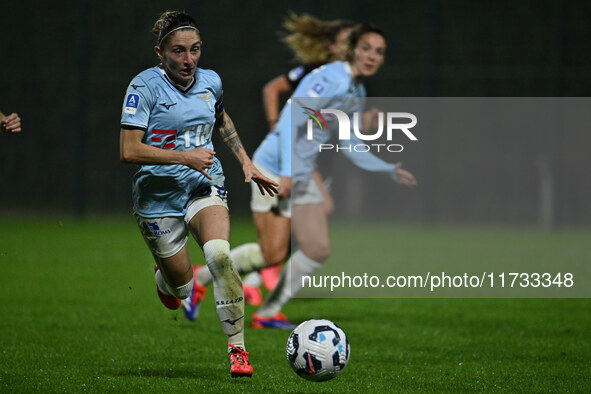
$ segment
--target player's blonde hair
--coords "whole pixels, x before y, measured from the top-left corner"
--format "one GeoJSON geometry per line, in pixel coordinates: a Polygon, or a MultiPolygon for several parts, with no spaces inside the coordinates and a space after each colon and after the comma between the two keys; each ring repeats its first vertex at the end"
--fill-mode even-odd
{"type": "Polygon", "coordinates": [[[344,29],[353,27],[355,23],[345,20],[323,21],[315,17],[308,14],[297,15],[295,12],[289,12],[288,18],[284,21],[283,26],[286,32],[281,33],[281,39],[293,52],[297,61],[305,64],[316,63],[324,63],[332,61],[339,57],[339,54],[331,53],[330,49],[330,45],[334,43],[339,33],[344,29]]]}

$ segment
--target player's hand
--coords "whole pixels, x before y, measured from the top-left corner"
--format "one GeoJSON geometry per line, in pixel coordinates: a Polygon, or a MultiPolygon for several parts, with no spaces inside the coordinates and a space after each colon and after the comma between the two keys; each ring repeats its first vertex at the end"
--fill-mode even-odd
{"type": "Polygon", "coordinates": [[[269,179],[262,175],[258,169],[251,162],[243,164],[243,171],[245,175],[245,183],[250,183],[252,179],[252,181],[256,182],[259,189],[262,195],[265,195],[265,190],[271,197],[278,193],[278,184],[269,179]]]}
{"type": "Polygon", "coordinates": [[[212,168],[214,161],[214,156],[216,152],[207,148],[197,148],[185,152],[186,165],[191,168],[201,173],[206,177],[212,181],[212,177],[208,174],[206,170],[212,168]]]}
{"type": "Polygon", "coordinates": [[[291,177],[281,176],[279,182],[279,188],[278,197],[281,198],[286,198],[290,196],[292,184],[292,180],[291,177]]]}
{"type": "Polygon", "coordinates": [[[403,169],[402,166],[402,162],[398,162],[397,164],[396,162],[396,168],[395,170],[399,184],[409,187],[413,187],[417,185],[417,182],[413,174],[408,171],[403,169]]]}
{"type": "Polygon", "coordinates": [[[6,133],[16,133],[21,132],[21,120],[17,113],[13,113],[3,118],[0,122],[0,131],[6,133]]]}

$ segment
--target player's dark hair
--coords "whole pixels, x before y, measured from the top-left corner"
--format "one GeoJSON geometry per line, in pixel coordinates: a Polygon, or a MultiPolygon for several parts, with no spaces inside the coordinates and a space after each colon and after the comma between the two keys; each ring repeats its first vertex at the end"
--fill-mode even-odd
{"type": "Polygon", "coordinates": [[[184,27],[194,29],[200,36],[200,32],[194,19],[186,13],[181,11],[166,11],[160,15],[159,19],[154,23],[153,32],[157,37],[157,45],[161,47],[170,39],[169,34],[176,30],[182,29],[184,27]]]}
{"type": "Polygon", "coordinates": [[[387,38],[385,33],[383,30],[368,22],[363,22],[355,27],[352,32],[349,36],[348,48],[346,58],[349,62],[353,59],[354,55],[354,50],[362,36],[369,33],[373,33],[381,35],[387,42],[387,38]]]}

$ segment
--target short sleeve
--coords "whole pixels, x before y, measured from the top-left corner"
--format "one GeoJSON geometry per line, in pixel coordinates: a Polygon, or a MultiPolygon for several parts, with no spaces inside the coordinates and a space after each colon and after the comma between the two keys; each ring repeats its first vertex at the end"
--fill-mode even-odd
{"type": "Polygon", "coordinates": [[[335,80],[331,74],[326,72],[317,72],[324,69],[318,69],[318,70],[307,75],[300,83],[293,95],[293,97],[314,97],[312,98],[329,97],[339,95],[339,89],[340,85],[338,80],[335,80]]]}
{"type": "Polygon", "coordinates": [[[218,98],[215,104],[215,111],[216,115],[222,113],[224,110],[223,95],[223,91],[220,95],[219,100],[218,98]]]}
{"type": "Polygon", "coordinates": [[[146,82],[141,77],[137,76],[132,81],[128,87],[125,97],[122,109],[121,122],[121,128],[128,129],[139,129],[147,131],[151,110],[153,106],[153,95],[146,82]]]}
{"type": "Polygon", "coordinates": [[[285,75],[293,91],[295,89],[301,80],[306,74],[305,69],[303,65],[298,66],[292,69],[286,74],[285,75]]]}
{"type": "Polygon", "coordinates": [[[301,65],[296,67],[292,69],[285,75],[292,89],[294,91],[303,78],[316,68],[320,67],[323,63],[315,63],[313,64],[301,65]]]}
{"type": "Polygon", "coordinates": [[[211,70],[204,70],[204,72],[207,72],[209,82],[214,94],[215,100],[216,98],[214,109],[215,107],[215,115],[222,113],[224,110],[223,94],[223,90],[221,78],[215,71],[211,70]]]}

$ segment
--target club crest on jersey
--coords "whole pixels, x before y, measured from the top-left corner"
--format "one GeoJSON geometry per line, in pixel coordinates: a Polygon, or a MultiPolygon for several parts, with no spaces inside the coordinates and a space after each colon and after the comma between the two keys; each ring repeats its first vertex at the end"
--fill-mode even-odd
{"type": "Polygon", "coordinates": [[[210,111],[213,111],[213,104],[211,100],[212,95],[213,96],[211,92],[208,92],[204,94],[198,94],[198,97],[203,98],[206,102],[208,105],[210,111]]]}
{"type": "Polygon", "coordinates": [[[124,112],[128,114],[135,114],[137,111],[138,106],[140,99],[139,95],[137,94],[129,94],[127,97],[125,105],[124,112]]]}
{"type": "Polygon", "coordinates": [[[200,97],[206,100],[206,101],[210,101],[210,100],[212,96],[212,94],[213,93],[209,92],[205,94],[198,94],[198,97],[200,97]]]}

